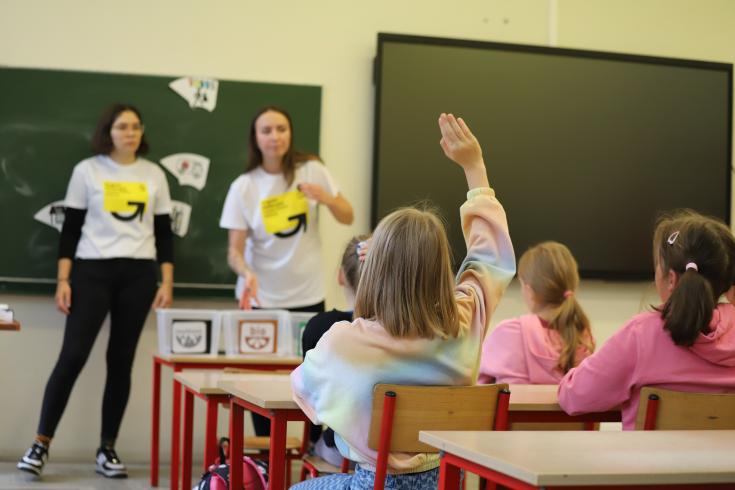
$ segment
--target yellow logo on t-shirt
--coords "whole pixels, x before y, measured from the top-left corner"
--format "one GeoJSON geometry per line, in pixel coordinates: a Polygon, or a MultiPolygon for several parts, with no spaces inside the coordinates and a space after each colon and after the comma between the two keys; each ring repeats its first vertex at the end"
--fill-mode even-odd
{"type": "Polygon", "coordinates": [[[260,206],[265,228],[267,233],[275,234],[294,229],[302,224],[306,225],[308,218],[308,202],[304,194],[299,191],[291,191],[261,200],[260,206]]]}
{"type": "Polygon", "coordinates": [[[147,187],[144,182],[125,182],[103,181],[103,202],[104,210],[113,213],[137,213],[146,210],[149,197],[147,187]]]}

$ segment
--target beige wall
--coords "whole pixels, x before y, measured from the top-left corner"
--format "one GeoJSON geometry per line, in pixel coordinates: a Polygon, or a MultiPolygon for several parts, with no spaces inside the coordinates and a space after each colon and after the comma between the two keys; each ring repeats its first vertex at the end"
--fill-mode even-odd
{"type": "MultiPolygon", "coordinates": [[[[341,246],[353,234],[368,229],[374,93],[371,78],[377,31],[542,45],[555,41],[559,46],[733,62],[735,57],[735,1],[541,0],[461,0],[457,2],[426,0],[351,2],[337,0],[262,2],[223,0],[205,3],[186,0],[129,0],[123,3],[92,0],[0,0],[0,65],[166,75],[200,75],[239,80],[315,84],[323,87],[321,153],[357,213],[352,227],[339,226],[329,217],[322,225],[328,276],[332,277],[341,246]]],[[[0,385],[8,396],[0,396],[0,459],[14,460],[22,451],[35,431],[43,388],[61,343],[63,317],[54,311],[50,298],[11,296],[0,300],[13,304],[23,324],[23,332],[0,335],[0,385]]],[[[104,373],[104,349],[105,329],[75,389],[52,450],[52,458],[90,460],[99,434],[99,411],[104,373]]],[[[117,448],[129,461],[145,461],[148,455],[150,400],[150,352],[156,348],[155,326],[151,316],[144,332],[134,370],[134,387],[117,448]]],[[[644,304],[645,284],[610,284],[587,281],[580,296],[602,341],[644,304]]],[[[517,287],[513,285],[494,318],[517,315],[523,311],[517,287]]],[[[329,282],[328,304],[339,306],[342,301],[336,286],[329,282]]],[[[228,303],[178,302],[178,307],[228,305],[228,303]]],[[[164,423],[162,448],[168,445],[168,425],[164,423]]],[[[162,413],[171,413],[166,395],[162,413]]]]}

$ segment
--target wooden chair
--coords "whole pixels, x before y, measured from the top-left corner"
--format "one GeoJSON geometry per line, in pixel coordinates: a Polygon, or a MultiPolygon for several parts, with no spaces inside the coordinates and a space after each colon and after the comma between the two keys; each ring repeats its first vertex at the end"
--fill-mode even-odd
{"type": "Polygon", "coordinates": [[[389,452],[413,452],[436,453],[438,449],[420,442],[418,438],[419,430],[472,430],[476,431],[499,430],[507,430],[508,418],[508,407],[510,395],[507,384],[480,385],[474,386],[412,386],[379,384],[374,387],[371,420],[368,445],[371,449],[377,450],[376,474],[374,488],[378,490],[384,490],[389,452]]]}
{"type": "Polygon", "coordinates": [[[681,392],[651,387],[644,387],[641,391],[635,430],[684,430],[735,429],[735,393],[727,394],[681,392]]]}

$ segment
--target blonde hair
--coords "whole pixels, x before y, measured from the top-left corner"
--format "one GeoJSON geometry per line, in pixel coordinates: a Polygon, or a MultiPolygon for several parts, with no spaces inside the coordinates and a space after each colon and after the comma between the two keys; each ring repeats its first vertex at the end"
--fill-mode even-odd
{"type": "Polygon", "coordinates": [[[579,279],[577,263],[567,247],[559,242],[547,241],[532,247],[523,254],[519,262],[518,271],[519,278],[532,289],[536,300],[544,306],[553,308],[549,328],[559,333],[563,343],[558,363],[559,369],[565,373],[575,366],[576,352],[580,345],[586,347],[590,353],[594,351],[595,345],[591,333],[589,320],[577,300],[574,294],[579,284],[579,279]]]}
{"type": "Polygon", "coordinates": [[[401,208],[384,217],[375,230],[364,265],[356,296],[355,316],[379,321],[393,337],[443,338],[456,337],[459,330],[458,311],[454,296],[454,278],[452,272],[448,241],[443,223],[433,211],[413,208],[401,208]]]}

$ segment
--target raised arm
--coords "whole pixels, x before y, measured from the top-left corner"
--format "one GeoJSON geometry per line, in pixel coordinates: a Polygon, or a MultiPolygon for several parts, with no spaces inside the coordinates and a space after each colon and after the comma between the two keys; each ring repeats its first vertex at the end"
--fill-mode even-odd
{"type": "Polygon", "coordinates": [[[469,189],[484,187],[490,187],[480,145],[462,118],[457,118],[453,115],[441,113],[439,120],[439,125],[442,136],[440,144],[446,156],[456,163],[464,170],[469,189]]]}

